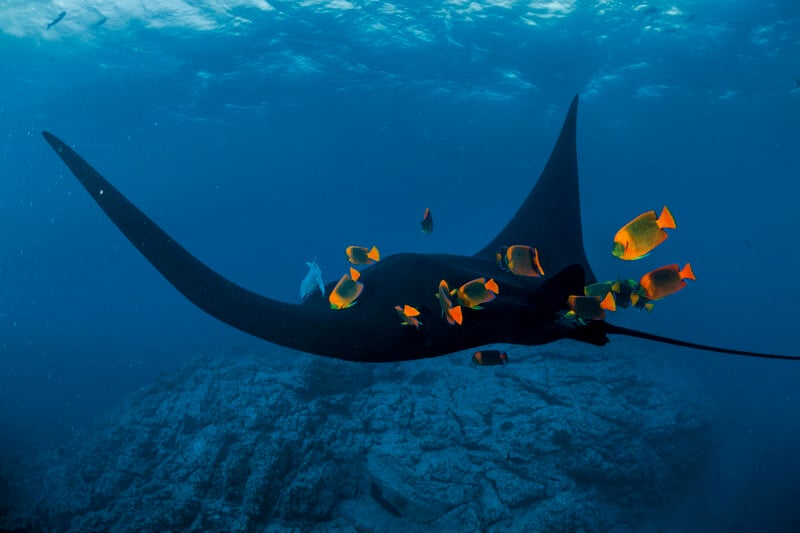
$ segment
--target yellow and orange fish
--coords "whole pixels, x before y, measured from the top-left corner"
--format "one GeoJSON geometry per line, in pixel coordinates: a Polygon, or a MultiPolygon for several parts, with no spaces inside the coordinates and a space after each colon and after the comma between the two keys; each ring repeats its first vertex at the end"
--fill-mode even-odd
{"type": "Polygon", "coordinates": [[[344,274],[329,295],[329,301],[331,309],[345,309],[350,307],[355,304],[357,299],[363,290],[363,283],[357,281],[360,277],[360,272],[351,267],[348,273],[344,274]]]}
{"type": "Polygon", "coordinates": [[[636,260],[646,256],[669,236],[664,229],[676,229],[675,219],[665,205],[659,217],[654,210],[642,214],[632,220],[620,229],[615,236],[612,251],[612,255],[624,260],[636,260]]]}
{"type": "Polygon", "coordinates": [[[445,280],[441,280],[438,288],[438,292],[434,295],[439,301],[442,311],[442,313],[450,325],[461,325],[463,321],[462,306],[454,306],[450,297],[450,292],[448,284],[445,280]]]}
{"type": "Polygon", "coordinates": [[[400,317],[403,325],[407,325],[415,327],[417,330],[423,323],[417,318],[420,314],[419,310],[412,306],[408,305],[404,305],[403,307],[399,306],[393,307],[400,317]]]}
{"type": "Polygon", "coordinates": [[[380,260],[380,255],[378,249],[374,246],[370,249],[365,247],[353,246],[346,247],[346,255],[350,263],[358,265],[363,265],[372,264],[380,260]]]}
{"type": "MultiPolygon", "coordinates": [[[[584,296],[596,296],[602,299],[609,293],[613,293],[615,301],[617,307],[627,308],[632,304],[636,306],[640,298],[644,298],[645,291],[637,281],[633,280],[618,280],[593,283],[584,287],[584,296]]],[[[641,308],[645,302],[642,302],[641,308]]]]}
{"type": "Polygon", "coordinates": [[[636,280],[629,279],[618,280],[612,285],[611,289],[615,295],[615,299],[618,307],[628,308],[631,304],[640,308],[646,303],[644,296],[644,290],[636,280]]]}
{"type": "Polygon", "coordinates": [[[644,309],[651,313],[655,305],[646,296],[646,291],[638,281],[630,279],[625,280],[618,280],[612,287],[618,307],[626,308],[632,305],[639,310],[644,309]]]}
{"type": "Polygon", "coordinates": [[[456,291],[451,291],[451,294],[455,294],[458,300],[461,305],[473,309],[482,309],[481,305],[489,302],[493,300],[499,292],[499,288],[497,284],[493,279],[478,278],[468,282],[463,285],[456,291]]]}
{"type": "Polygon", "coordinates": [[[631,300],[632,305],[639,310],[644,309],[648,311],[648,312],[652,312],[654,307],[654,303],[650,300],[644,296],[639,297],[634,294],[631,300]]]}
{"type": "Polygon", "coordinates": [[[421,231],[426,234],[432,233],[433,229],[433,220],[430,212],[430,208],[426,208],[424,214],[423,218],[421,222],[421,231]]]}
{"type": "Polygon", "coordinates": [[[681,270],[678,264],[667,265],[656,269],[644,275],[639,282],[645,292],[644,296],[649,300],[658,300],[676,292],[687,285],[685,279],[697,280],[689,263],[687,263],[681,270]]]}
{"type": "Polygon", "coordinates": [[[543,276],[544,272],[539,261],[538,249],[523,245],[514,245],[510,246],[502,246],[496,256],[497,264],[501,269],[509,271],[516,275],[523,276],[536,277],[543,276]]]}
{"type": "Polygon", "coordinates": [[[616,304],[614,298],[613,293],[609,291],[602,300],[600,296],[582,296],[572,295],[568,297],[568,305],[571,310],[568,314],[572,314],[581,319],[588,320],[603,320],[605,317],[605,310],[616,311],[616,304]]]}
{"type": "Polygon", "coordinates": [[[598,282],[584,286],[584,296],[597,296],[603,299],[610,291],[611,293],[616,282],[610,281],[604,282],[598,282]]]}
{"type": "Polygon", "coordinates": [[[505,352],[497,350],[483,350],[473,353],[472,361],[479,365],[486,366],[502,365],[508,362],[508,358],[505,352]]]}

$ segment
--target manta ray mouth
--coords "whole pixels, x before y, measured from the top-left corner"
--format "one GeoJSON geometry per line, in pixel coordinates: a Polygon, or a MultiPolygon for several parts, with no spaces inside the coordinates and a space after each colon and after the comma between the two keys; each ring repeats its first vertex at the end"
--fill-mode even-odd
{"type": "Polygon", "coordinates": [[[607,334],[625,335],[668,344],[730,354],[777,359],[800,360],[800,356],[777,355],[708,346],[659,336],[595,321],[583,327],[564,327],[559,324],[569,294],[578,294],[585,284],[596,281],[583,250],[576,141],[578,96],[574,96],[549,159],[527,198],[499,234],[472,256],[433,254],[398,254],[383,259],[363,274],[364,291],[355,307],[333,312],[323,298],[308,298],[301,304],[292,304],[265,297],[240,286],[206,266],[171,237],[62,140],[45,130],[44,138],[114,224],[148,260],[186,298],[208,314],[240,330],[270,342],[319,355],[361,362],[388,362],[432,357],[498,342],[533,345],[571,338],[601,346],[608,341],[607,334]],[[473,312],[462,326],[449,325],[440,315],[438,304],[433,297],[441,279],[454,282],[454,287],[478,277],[494,278],[500,286],[500,295],[483,310],[473,312]],[[494,255],[501,246],[534,243],[547,265],[548,276],[544,279],[522,278],[498,270],[494,255]],[[408,304],[424,310],[418,318],[423,325],[419,330],[401,325],[394,307],[408,304]]]}

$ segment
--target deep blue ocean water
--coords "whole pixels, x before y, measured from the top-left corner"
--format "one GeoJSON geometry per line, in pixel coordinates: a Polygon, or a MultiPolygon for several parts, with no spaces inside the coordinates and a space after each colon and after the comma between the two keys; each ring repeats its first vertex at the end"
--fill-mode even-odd
{"type": "MultiPolygon", "coordinates": [[[[41,129],[52,131],[71,144],[160,225],[208,265],[247,288],[293,302],[307,262],[316,257],[327,280],[338,277],[343,247],[353,243],[378,244],[383,255],[401,251],[470,253],[482,247],[509,220],[541,171],[573,94],[579,93],[578,144],[584,235],[588,258],[599,278],[633,277],[665,263],[691,261],[698,282],[658,304],[654,313],[617,313],[614,322],[696,342],[799,355],[797,303],[800,299],[800,216],[800,8],[794,0],[693,2],[549,1],[352,2],[345,0],[269,3],[262,1],[191,2],[3,0],[0,11],[0,445],[10,448],[32,440],[58,441],[161,373],[203,352],[230,352],[262,343],[205,316],[169,286],[110,223],[41,138],[41,129]],[[609,254],[613,233],[634,215],[668,204],[680,226],[653,256],[631,265],[609,254]],[[427,237],[417,226],[426,206],[433,210],[437,229],[427,237]],[[63,10],[67,16],[48,31],[44,27],[63,10]]],[[[748,359],[653,345],[650,363],[664,375],[708,390],[724,408],[723,454],[718,458],[726,490],[738,491],[767,524],[786,524],[799,486],[800,364],[748,359]]]]}

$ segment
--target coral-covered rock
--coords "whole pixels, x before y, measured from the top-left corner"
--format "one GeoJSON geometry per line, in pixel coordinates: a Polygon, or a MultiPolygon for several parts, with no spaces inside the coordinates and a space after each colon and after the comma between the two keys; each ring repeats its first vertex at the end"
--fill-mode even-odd
{"type": "Polygon", "coordinates": [[[283,351],[223,358],[204,357],[135,394],[116,414],[80,432],[63,452],[49,452],[35,476],[48,484],[45,496],[32,507],[32,515],[45,528],[64,530],[227,530],[337,528],[388,530],[609,530],[620,524],[636,524],[648,510],[667,510],[682,495],[708,451],[709,421],[701,406],[638,375],[623,357],[568,343],[538,349],[506,347],[511,362],[505,366],[480,367],[470,363],[471,353],[409,363],[385,365],[354,364],[283,351]]]}

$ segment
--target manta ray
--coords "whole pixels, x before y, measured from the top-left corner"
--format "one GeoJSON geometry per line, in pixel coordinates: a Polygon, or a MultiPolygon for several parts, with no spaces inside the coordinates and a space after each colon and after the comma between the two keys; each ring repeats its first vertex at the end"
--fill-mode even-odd
{"type": "MultiPolygon", "coordinates": [[[[386,257],[362,272],[363,291],[354,307],[333,311],[325,298],[309,298],[298,304],[284,302],[248,290],[212,270],[172,238],[63,141],[45,130],[44,138],[114,224],[147,259],[186,298],[208,314],[233,327],[272,343],[317,355],[358,362],[395,362],[434,357],[491,344],[541,345],[567,338],[599,346],[609,343],[609,335],[623,335],[685,347],[737,355],[779,359],[800,360],[800,356],[760,353],[693,343],[614,325],[605,320],[582,321],[565,319],[568,295],[581,295],[585,285],[597,281],[584,252],[581,221],[576,139],[578,95],[572,101],[556,143],[538,180],[513,217],[493,239],[472,255],[400,253],[386,257]],[[455,287],[479,277],[494,278],[501,290],[496,299],[480,310],[464,309],[463,325],[451,325],[444,319],[435,296],[440,279],[455,287]],[[495,255],[500,246],[516,244],[536,246],[549,274],[539,278],[520,276],[498,269],[495,255]],[[422,325],[419,329],[402,325],[394,308],[408,304],[419,308],[422,325]]],[[[329,293],[336,282],[324,286],[329,293]]]]}

